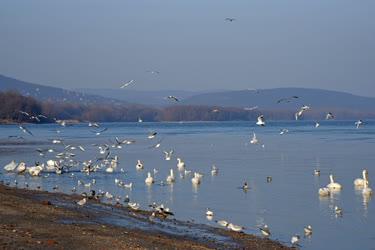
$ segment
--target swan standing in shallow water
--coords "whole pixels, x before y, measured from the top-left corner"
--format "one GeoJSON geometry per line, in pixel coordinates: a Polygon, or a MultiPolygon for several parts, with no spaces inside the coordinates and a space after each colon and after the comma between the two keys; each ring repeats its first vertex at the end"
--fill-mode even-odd
{"type": "Polygon", "coordinates": [[[19,164],[16,169],[17,173],[20,174],[24,173],[26,170],[26,164],[23,162],[19,163],[19,164]]]}
{"type": "Polygon", "coordinates": [[[368,179],[367,180],[368,173],[366,169],[365,168],[362,172],[362,177],[364,178],[358,178],[354,180],[354,185],[357,187],[362,187],[366,184],[365,183],[368,179]]]}
{"type": "Polygon", "coordinates": [[[138,170],[142,170],[144,167],[142,162],[140,161],[142,160],[137,160],[136,169],[138,170]]]}
{"type": "Polygon", "coordinates": [[[175,177],[174,174],[173,169],[170,169],[170,175],[168,175],[166,179],[167,183],[169,183],[169,184],[174,182],[175,181],[175,177]]]}
{"type": "Polygon", "coordinates": [[[194,176],[191,180],[194,185],[199,185],[201,182],[202,175],[196,172],[195,171],[194,176]]]}
{"type": "Polygon", "coordinates": [[[364,189],[362,190],[362,194],[365,196],[371,196],[372,194],[372,190],[369,186],[368,188],[368,183],[367,179],[364,183],[364,189]]]}
{"type": "Polygon", "coordinates": [[[330,182],[327,186],[327,188],[334,190],[341,190],[342,188],[341,184],[335,182],[334,179],[333,175],[331,173],[329,176],[330,180],[330,182]]]}
{"type": "Polygon", "coordinates": [[[154,181],[153,177],[152,177],[150,172],[148,172],[147,177],[145,180],[145,183],[148,185],[150,185],[154,183],[154,181]]]}
{"type": "Polygon", "coordinates": [[[13,159],[11,162],[4,166],[4,170],[9,171],[7,172],[11,172],[15,170],[17,166],[17,164],[13,159]]]}

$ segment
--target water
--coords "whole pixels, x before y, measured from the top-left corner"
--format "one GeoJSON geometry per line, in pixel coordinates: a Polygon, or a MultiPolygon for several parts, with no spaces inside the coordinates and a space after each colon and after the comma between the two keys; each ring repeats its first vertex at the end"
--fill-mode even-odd
{"type": "MultiPolygon", "coordinates": [[[[138,142],[120,149],[111,149],[113,154],[119,156],[119,166],[115,173],[96,172],[88,176],[76,171],[73,179],[67,174],[60,175],[50,174],[48,178],[4,173],[2,166],[0,178],[6,181],[12,181],[16,178],[21,187],[26,180],[32,189],[40,185],[43,189],[52,190],[52,186],[59,185],[59,190],[69,193],[73,186],[77,186],[77,179],[85,181],[96,179],[95,190],[101,189],[123,197],[128,194],[131,200],[139,202],[144,210],[152,202],[162,202],[174,211],[177,219],[188,220],[216,226],[214,221],[208,221],[205,216],[206,207],[215,211],[215,219],[223,219],[247,227],[246,232],[261,235],[255,226],[264,223],[269,225],[273,238],[289,244],[291,236],[296,233],[303,236],[303,227],[309,224],[313,226],[313,234],[311,238],[300,237],[302,249],[375,249],[375,232],[371,226],[375,224],[375,214],[374,201],[363,197],[360,191],[356,191],[353,186],[353,180],[361,176],[362,169],[367,168],[371,179],[375,173],[375,121],[370,121],[362,128],[356,129],[353,121],[332,121],[322,122],[320,128],[314,128],[314,122],[300,121],[296,122],[268,122],[267,127],[255,127],[253,123],[243,122],[152,123],[121,123],[101,124],[109,130],[96,137],[85,124],[65,128],[54,125],[29,125],[28,128],[34,133],[34,137],[23,134],[16,126],[0,126],[0,137],[7,140],[7,135],[23,135],[29,143],[15,145],[4,142],[0,147],[0,167],[13,159],[26,161],[28,164],[53,158],[53,153],[44,158],[35,151],[36,147],[62,150],[63,146],[51,144],[48,140],[54,138],[63,138],[66,144],[82,145],[86,148],[85,152],[76,151],[78,160],[93,159],[99,155],[98,148],[90,144],[107,143],[115,137],[133,139],[138,142]],[[181,157],[186,163],[187,169],[205,173],[201,184],[197,189],[191,185],[191,177],[180,178],[178,173],[174,184],[163,186],[155,184],[148,188],[144,183],[147,173],[155,168],[159,170],[155,177],[156,182],[164,181],[171,167],[177,174],[176,157],[181,157]],[[343,191],[328,198],[319,198],[317,192],[319,188],[328,184],[328,173],[333,173],[339,183],[343,185],[343,191]],[[114,182],[115,177],[128,183],[133,182],[133,190],[118,188],[114,182]],[[253,131],[266,147],[248,144],[253,131]],[[172,149],[175,151],[172,161],[165,161],[163,151],[172,149]],[[136,160],[141,158],[145,165],[144,171],[135,171],[136,160]],[[336,204],[343,209],[343,217],[336,217],[333,208],[336,204]],[[245,180],[249,183],[250,190],[246,193],[239,189],[245,180]],[[158,131],[158,137],[153,140],[147,139],[147,134],[151,131],[158,131]],[[213,177],[210,172],[213,163],[219,168],[219,174],[213,177]],[[150,149],[158,140],[162,139],[160,149],[150,149]],[[321,170],[321,177],[314,176],[312,171],[317,168],[321,170]],[[290,129],[286,135],[278,134],[281,128],[290,129]],[[272,176],[272,183],[266,183],[266,176],[272,176]],[[60,134],[56,134],[55,129],[61,130],[60,134]],[[125,173],[119,172],[120,167],[124,169],[125,173]]],[[[81,186],[78,191],[89,190],[81,186]]]]}

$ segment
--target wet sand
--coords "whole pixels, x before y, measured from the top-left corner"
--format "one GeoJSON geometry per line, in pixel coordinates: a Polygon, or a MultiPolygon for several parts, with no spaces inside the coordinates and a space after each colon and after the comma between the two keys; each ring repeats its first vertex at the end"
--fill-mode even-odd
{"type": "Polygon", "coordinates": [[[134,212],[122,206],[117,206],[99,203],[95,201],[89,201],[83,208],[75,204],[81,197],[77,195],[71,195],[21,189],[0,185],[0,249],[7,249],[128,249],[290,249],[278,242],[242,233],[232,232],[225,230],[172,219],[149,221],[150,213],[146,211],[134,212]]]}

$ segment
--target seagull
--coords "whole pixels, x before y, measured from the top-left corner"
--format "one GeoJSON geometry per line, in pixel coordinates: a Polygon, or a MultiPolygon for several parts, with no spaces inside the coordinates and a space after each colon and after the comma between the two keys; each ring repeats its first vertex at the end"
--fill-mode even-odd
{"type": "Polygon", "coordinates": [[[211,169],[211,175],[214,176],[218,175],[219,170],[214,164],[211,169]]]}
{"type": "Polygon", "coordinates": [[[281,129],[280,131],[280,135],[283,135],[289,132],[289,130],[284,128],[285,129],[281,129]]]}
{"type": "Polygon", "coordinates": [[[300,110],[295,113],[295,119],[297,120],[302,116],[303,112],[304,112],[311,109],[310,108],[310,107],[306,105],[303,105],[300,109],[300,110]]]}
{"type": "Polygon", "coordinates": [[[84,198],[76,203],[81,206],[82,206],[86,204],[87,200],[87,198],[84,198]]]}
{"type": "Polygon", "coordinates": [[[304,232],[305,236],[309,236],[312,235],[313,232],[312,227],[311,225],[306,225],[308,226],[304,227],[304,232]]]}
{"type": "Polygon", "coordinates": [[[254,110],[258,108],[258,106],[255,106],[251,107],[245,107],[244,110],[246,111],[250,111],[254,110]]]}
{"type": "Polygon", "coordinates": [[[128,202],[128,206],[132,209],[134,210],[138,210],[140,207],[139,203],[132,202],[128,202]]]}
{"type": "Polygon", "coordinates": [[[322,172],[318,169],[314,169],[314,175],[316,176],[320,176],[320,172],[322,172]]]}
{"type": "Polygon", "coordinates": [[[265,126],[265,120],[264,115],[259,115],[261,116],[258,116],[256,124],[260,126],[265,126]]]}
{"type": "Polygon", "coordinates": [[[158,71],[151,70],[147,70],[148,73],[153,74],[160,74],[160,72],[158,71]]]}
{"type": "Polygon", "coordinates": [[[236,20],[237,19],[228,17],[224,19],[226,20],[224,21],[232,22],[236,20]]]}
{"type": "Polygon", "coordinates": [[[334,115],[330,112],[329,111],[326,115],[326,120],[329,120],[334,119],[334,115]]]}
{"type": "Polygon", "coordinates": [[[99,123],[93,122],[89,122],[88,126],[90,127],[94,127],[99,128],[100,127],[99,123]]]}
{"type": "Polygon", "coordinates": [[[343,212],[342,213],[342,209],[337,206],[334,207],[335,215],[338,216],[342,216],[343,212]]]}
{"type": "Polygon", "coordinates": [[[320,124],[319,122],[315,122],[315,128],[317,128],[321,125],[320,124]]]}
{"type": "Polygon", "coordinates": [[[150,139],[152,139],[156,137],[157,133],[158,132],[150,132],[147,138],[150,139]]]}
{"type": "Polygon", "coordinates": [[[214,212],[208,208],[206,210],[206,216],[214,217],[212,216],[214,216],[214,212]]]}
{"type": "Polygon", "coordinates": [[[177,158],[178,164],[177,162],[177,167],[179,171],[183,171],[185,168],[185,163],[181,158],[177,158]]]}
{"type": "Polygon", "coordinates": [[[108,130],[108,128],[105,128],[99,131],[91,131],[91,132],[96,134],[94,135],[100,136],[98,135],[102,135],[100,134],[108,130]]]}
{"type": "Polygon", "coordinates": [[[300,240],[300,236],[298,235],[294,235],[293,237],[292,235],[291,241],[292,245],[294,245],[298,244],[299,240],[300,240]]]}
{"type": "Polygon", "coordinates": [[[124,88],[129,86],[130,85],[135,82],[135,80],[131,80],[123,84],[120,88],[124,88]]]}
{"type": "Polygon", "coordinates": [[[299,98],[298,96],[290,96],[292,97],[282,98],[277,101],[277,103],[287,102],[288,104],[291,100],[299,98]]]}
{"type": "Polygon", "coordinates": [[[259,142],[259,140],[257,138],[255,133],[253,131],[253,136],[251,140],[250,141],[251,144],[258,144],[259,142]]]}
{"type": "Polygon", "coordinates": [[[241,188],[242,189],[246,192],[249,188],[247,181],[246,183],[245,181],[241,188]]]}
{"type": "Polygon", "coordinates": [[[227,227],[227,226],[229,223],[225,220],[218,220],[220,221],[216,221],[216,223],[223,227],[227,227]]]}
{"type": "Polygon", "coordinates": [[[363,121],[361,119],[356,122],[355,123],[357,129],[361,126],[363,125],[363,121]]]}
{"type": "Polygon", "coordinates": [[[33,136],[32,132],[27,128],[25,126],[19,125],[19,127],[23,132],[28,134],[32,136],[33,136]]]}
{"type": "Polygon", "coordinates": [[[244,229],[244,227],[230,223],[227,225],[227,228],[233,231],[238,232],[242,232],[244,229]]]}
{"type": "Polygon", "coordinates": [[[264,225],[264,226],[259,228],[262,234],[267,237],[271,235],[271,233],[268,227],[268,225],[264,225]]]}
{"type": "Polygon", "coordinates": [[[167,98],[176,102],[179,102],[179,99],[176,97],[171,95],[167,97],[167,98]]]}
{"type": "Polygon", "coordinates": [[[174,151],[175,150],[170,150],[169,152],[165,151],[164,152],[165,156],[165,160],[167,161],[171,160],[172,155],[174,151]]]}

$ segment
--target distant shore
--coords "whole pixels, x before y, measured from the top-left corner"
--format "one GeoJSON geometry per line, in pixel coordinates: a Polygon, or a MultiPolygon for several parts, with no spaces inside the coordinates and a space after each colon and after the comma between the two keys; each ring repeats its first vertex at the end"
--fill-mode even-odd
{"type": "Polygon", "coordinates": [[[90,200],[91,205],[80,207],[75,202],[82,198],[77,195],[68,195],[60,193],[53,193],[13,188],[0,184],[0,249],[95,249],[233,249],[291,249],[275,241],[242,233],[237,233],[202,225],[169,219],[163,222],[163,226],[167,228],[175,226],[179,228],[187,227],[192,232],[196,231],[195,235],[188,234],[180,235],[157,230],[158,222],[148,221],[149,211],[134,212],[124,207],[105,205],[90,200]],[[133,227],[121,226],[102,220],[107,216],[117,216],[122,219],[127,219],[130,225],[139,223],[150,228],[150,230],[133,227]],[[202,236],[202,230],[206,230],[206,236],[202,236]],[[166,221],[169,225],[165,226],[166,221]]]}

